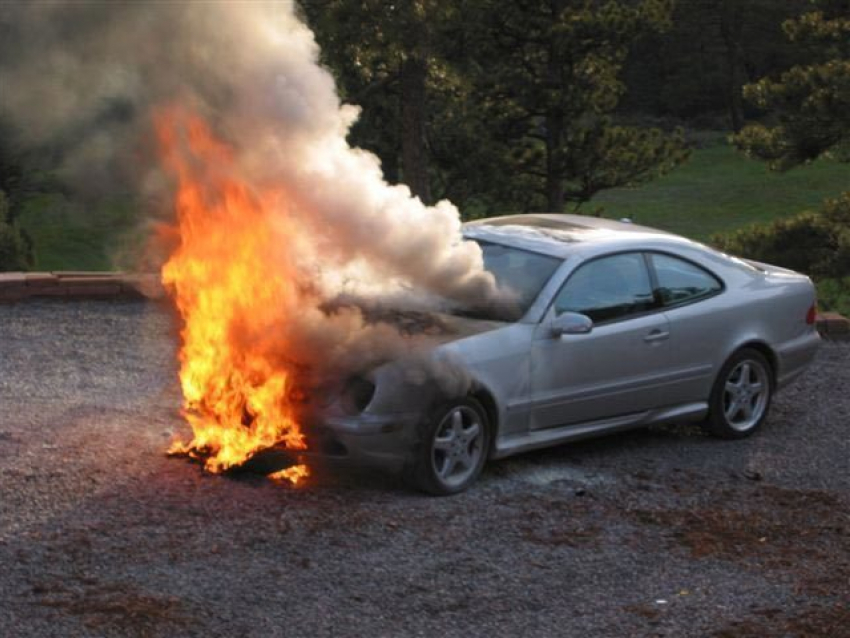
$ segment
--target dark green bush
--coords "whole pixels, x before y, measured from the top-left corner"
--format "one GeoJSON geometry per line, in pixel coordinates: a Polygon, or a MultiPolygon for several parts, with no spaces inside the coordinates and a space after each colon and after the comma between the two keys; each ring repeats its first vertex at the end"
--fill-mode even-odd
{"type": "Polygon", "coordinates": [[[818,303],[821,308],[837,312],[845,316],[850,317],[850,277],[842,277],[844,278],[826,279],[822,279],[817,282],[818,297],[818,303]]]}
{"type": "Polygon", "coordinates": [[[750,226],[731,233],[712,236],[713,244],[727,253],[789,268],[808,274],[817,282],[820,307],[850,315],[850,192],[846,192],[834,199],[826,200],[819,211],[813,212],[807,211],[793,217],[776,220],[770,223],[750,226]]]}
{"type": "Polygon", "coordinates": [[[15,271],[26,270],[30,268],[32,264],[29,255],[28,245],[17,228],[3,221],[0,221],[0,271],[15,271]]]}
{"type": "Polygon", "coordinates": [[[834,199],[826,200],[819,211],[813,212],[807,211],[793,217],[781,219],[765,224],[754,225],[726,234],[712,236],[712,244],[728,253],[793,269],[807,274],[816,279],[839,279],[850,276],[850,191],[834,199]]]}
{"type": "Polygon", "coordinates": [[[32,249],[29,243],[21,232],[10,220],[8,202],[3,191],[0,191],[0,271],[16,271],[29,269],[32,265],[32,249]]]}

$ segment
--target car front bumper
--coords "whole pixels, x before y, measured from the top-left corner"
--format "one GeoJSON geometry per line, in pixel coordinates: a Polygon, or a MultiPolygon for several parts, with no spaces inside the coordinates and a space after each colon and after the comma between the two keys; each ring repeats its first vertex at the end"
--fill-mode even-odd
{"type": "Polygon", "coordinates": [[[380,415],[364,413],[357,415],[336,415],[324,417],[309,430],[307,456],[321,457],[330,461],[350,462],[390,470],[401,470],[410,459],[417,436],[417,427],[423,419],[420,412],[380,415]]]}

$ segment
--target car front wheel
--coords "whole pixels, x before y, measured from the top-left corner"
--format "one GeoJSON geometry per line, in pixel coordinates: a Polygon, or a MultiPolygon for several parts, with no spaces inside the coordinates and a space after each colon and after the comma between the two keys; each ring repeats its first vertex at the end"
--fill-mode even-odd
{"type": "Polygon", "coordinates": [[[490,433],[486,414],[479,402],[472,398],[463,398],[443,405],[436,409],[424,425],[421,437],[414,454],[411,479],[415,486],[426,492],[437,495],[447,495],[460,492],[468,488],[478,477],[486,460],[490,433]]]}
{"type": "Polygon", "coordinates": [[[759,428],[767,416],[772,396],[773,382],[771,366],[765,357],[757,350],[750,348],[743,348],[737,352],[725,363],[718,376],[710,397],[709,414],[706,423],[707,430],[714,435],[724,438],[736,439],[748,436],[759,428]]]}

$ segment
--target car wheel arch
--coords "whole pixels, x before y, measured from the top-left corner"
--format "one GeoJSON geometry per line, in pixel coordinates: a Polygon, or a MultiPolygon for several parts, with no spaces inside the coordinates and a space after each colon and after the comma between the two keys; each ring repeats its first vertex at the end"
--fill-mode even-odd
{"type": "Polygon", "coordinates": [[[757,340],[751,340],[740,344],[727,356],[724,362],[728,360],[737,353],[744,349],[752,349],[758,352],[764,356],[770,367],[770,378],[773,389],[776,388],[779,371],[778,368],[778,358],[774,350],[768,344],[763,341],[757,340]]]}
{"type": "Polygon", "coordinates": [[[480,384],[474,384],[468,395],[478,401],[484,409],[490,432],[490,442],[486,457],[490,458],[495,445],[499,424],[499,415],[498,406],[492,392],[487,388],[480,384]]]}
{"type": "MultiPolygon", "coordinates": [[[[471,390],[464,394],[459,394],[440,403],[435,403],[417,428],[417,435],[407,462],[402,470],[405,480],[413,487],[430,494],[444,496],[464,491],[476,480],[488,458],[493,430],[489,422],[488,410],[480,401],[480,396],[471,390]],[[474,423],[452,423],[452,427],[447,425],[447,419],[453,417],[454,412],[464,413],[483,427],[480,433],[468,435],[476,438],[483,437],[484,441],[474,461],[475,467],[470,475],[462,477],[463,483],[453,485],[447,482],[452,476],[442,476],[443,470],[436,466],[435,446],[443,426],[447,428],[443,434],[448,435],[448,429],[453,429],[465,425],[471,429],[474,423]]],[[[451,455],[456,457],[460,450],[451,441],[456,435],[446,437],[453,449],[451,455]]],[[[474,443],[473,438],[459,441],[461,448],[469,443],[474,443]]],[[[444,454],[449,454],[449,448],[442,447],[444,454]]]]}
{"type": "Polygon", "coordinates": [[[708,401],[708,410],[702,425],[703,429],[710,434],[726,439],[739,439],[749,436],[760,427],[767,417],[776,386],[774,354],[767,344],[757,341],[743,343],[727,357],[717,374],[708,401]]]}

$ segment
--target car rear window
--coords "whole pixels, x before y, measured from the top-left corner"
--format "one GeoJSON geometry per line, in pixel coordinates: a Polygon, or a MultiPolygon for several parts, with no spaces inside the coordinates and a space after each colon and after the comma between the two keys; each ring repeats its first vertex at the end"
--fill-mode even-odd
{"type": "Polygon", "coordinates": [[[715,294],[723,289],[722,283],[713,275],[704,269],[688,261],[660,253],[650,253],[650,257],[657,279],[657,290],[664,306],[669,306],[687,303],[715,294]]]}

